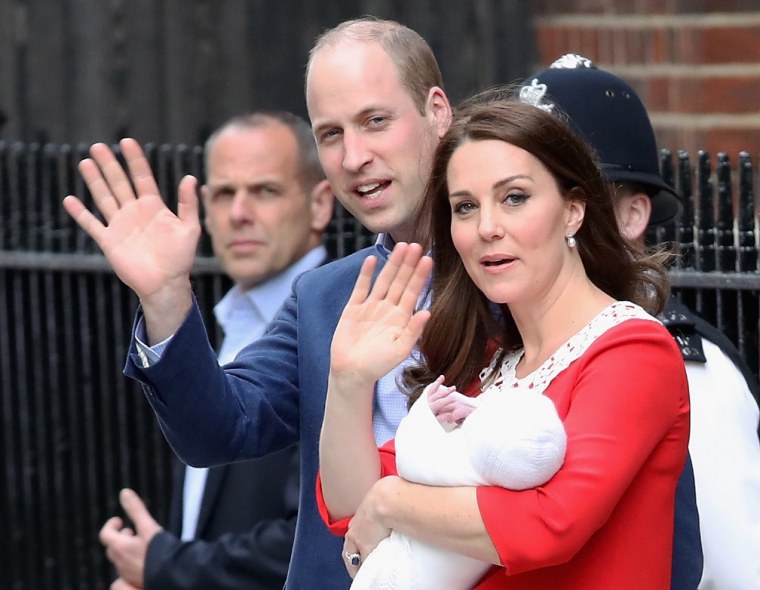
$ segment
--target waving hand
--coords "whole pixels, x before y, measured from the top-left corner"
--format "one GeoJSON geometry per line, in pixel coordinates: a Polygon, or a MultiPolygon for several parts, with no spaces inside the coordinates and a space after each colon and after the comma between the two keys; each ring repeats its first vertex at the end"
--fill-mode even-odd
{"type": "Polygon", "coordinates": [[[333,338],[331,353],[331,373],[336,374],[352,375],[359,379],[373,383],[409,356],[414,345],[420,336],[430,313],[424,310],[415,312],[415,307],[432,269],[432,259],[422,255],[421,245],[398,243],[375,282],[370,288],[375,259],[369,257],[363,265],[351,296],[343,312],[333,338]]]}
{"type": "Polygon", "coordinates": [[[90,148],[91,158],[80,162],[80,171],[105,222],[101,222],[77,197],[70,195],[63,200],[64,209],[98,244],[121,280],[136,292],[144,307],[149,337],[154,341],[162,339],[174,332],[184,318],[190,305],[191,295],[189,278],[200,233],[198,201],[195,191],[196,180],[192,177],[184,177],[179,186],[179,202],[177,216],[168,208],[161,197],[149,164],[136,140],[124,139],[120,144],[127,166],[126,172],[107,145],[97,143],[90,148]]]}

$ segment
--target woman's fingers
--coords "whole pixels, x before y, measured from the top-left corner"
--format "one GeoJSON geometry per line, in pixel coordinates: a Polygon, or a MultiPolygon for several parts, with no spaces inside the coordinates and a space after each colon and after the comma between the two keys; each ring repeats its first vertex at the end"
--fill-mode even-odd
{"type": "Polygon", "coordinates": [[[363,265],[356,282],[350,301],[352,303],[361,303],[365,301],[382,302],[401,307],[411,315],[432,271],[432,258],[422,255],[422,250],[419,244],[398,243],[395,247],[373,284],[371,279],[375,266],[374,257],[368,257],[363,265]],[[372,266],[366,262],[372,258],[372,266]]]}
{"type": "Polygon", "coordinates": [[[420,245],[415,243],[407,244],[398,244],[394,250],[394,254],[398,252],[398,256],[390,256],[388,263],[388,283],[385,289],[385,293],[378,293],[378,295],[395,304],[400,302],[409,285],[410,280],[414,274],[418,264],[422,256],[422,249],[420,245]]]}
{"type": "Polygon", "coordinates": [[[418,244],[398,243],[378,275],[367,297],[368,300],[384,302],[399,307],[406,312],[411,314],[416,307],[419,297],[426,285],[432,270],[432,258],[422,255],[422,247],[418,244]]]}
{"type": "Polygon", "coordinates": [[[411,311],[416,307],[420,296],[428,283],[429,278],[431,274],[433,265],[432,259],[428,256],[422,256],[416,263],[411,274],[408,279],[400,296],[398,303],[402,308],[411,311]]]}
{"type": "Polygon", "coordinates": [[[400,242],[395,245],[386,262],[375,281],[371,289],[370,297],[375,300],[385,300],[394,281],[401,270],[411,244],[400,242]]]}
{"type": "Polygon", "coordinates": [[[367,298],[370,288],[372,278],[377,260],[375,256],[368,256],[363,262],[352,292],[347,303],[347,307],[350,305],[355,305],[363,303],[367,298]]]}

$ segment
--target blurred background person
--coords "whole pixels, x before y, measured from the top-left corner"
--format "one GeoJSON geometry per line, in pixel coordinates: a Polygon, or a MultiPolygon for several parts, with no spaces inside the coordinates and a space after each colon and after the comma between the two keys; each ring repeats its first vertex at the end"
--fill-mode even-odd
{"type": "MultiPolygon", "coordinates": [[[[289,293],[292,281],[301,273],[324,263],[327,256],[321,237],[332,216],[333,195],[320,166],[311,128],[303,119],[286,112],[260,112],[231,119],[212,134],[205,145],[206,183],[201,189],[206,231],[210,235],[214,253],[234,285],[213,310],[225,336],[218,354],[220,364],[230,363],[241,348],[262,334],[289,293]]],[[[177,463],[169,526],[163,531],[132,490],[123,490],[119,499],[135,529],[125,529],[122,519],[114,516],[103,527],[99,536],[119,575],[112,588],[145,588],[149,590],[232,589],[281,590],[285,581],[294,535],[299,493],[299,448],[295,445],[262,458],[208,469],[196,469],[177,463]]]]}

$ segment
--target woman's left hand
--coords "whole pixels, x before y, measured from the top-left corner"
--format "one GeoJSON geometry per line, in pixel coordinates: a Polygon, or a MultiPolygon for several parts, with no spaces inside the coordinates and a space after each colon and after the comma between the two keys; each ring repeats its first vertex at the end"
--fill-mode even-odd
{"type": "Polygon", "coordinates": [[[343,559],[349,574],[353,579],[362,563],[382,540],[389,536],[392,530],[382,523],[377,509],[381,498],[393,493],[393,489],[402,479],[397,476],[387,476],[377,481],[364,498],[350,522],[345,538],[343,549],[343,559]],[[358,565],[352,565],[350,557],[357,554],[361,557],[358,565]]]}

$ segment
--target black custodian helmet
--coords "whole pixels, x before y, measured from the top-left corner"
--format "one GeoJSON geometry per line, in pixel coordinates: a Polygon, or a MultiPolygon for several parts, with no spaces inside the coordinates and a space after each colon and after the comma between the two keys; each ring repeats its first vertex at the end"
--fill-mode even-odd
{"type": "Polygon", "coordinates": [[[635,183],[645,186],[652,202],[650,225],[665,223],[673,219],[679,210],[681,201],[674,189],[664,181],[660,173],[658,153],[653,129],[645,108],[637,94],[630,85],[613,74],[597,68],[586,58],[568,53],[556,61],[547,69],[527,78],[520,92],[521,100],[548,110],[558,109],[566,114],[571,125],[595,150],[601,162],[603,177],[610,182],[635,183]]]}

